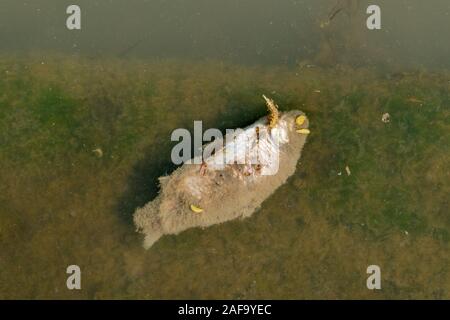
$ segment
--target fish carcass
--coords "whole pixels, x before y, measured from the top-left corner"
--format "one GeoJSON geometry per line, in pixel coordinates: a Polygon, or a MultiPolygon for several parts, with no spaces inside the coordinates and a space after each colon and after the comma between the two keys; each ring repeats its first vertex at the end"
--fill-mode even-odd
{"type": "Polygon", "coordinates": [[[248,217],[260,207],[262,202],[267,198],[294,173],[309,132],[307,117],[300,111],[280,112],[274,101],[264,96],[269,110],[269,115],[258,120],[253,124],[245,128],[226,135],[223,140],[216,140],[204,146],[215,151],[198,161],[192,161],[185,163],[168,176],[159,177],[160,191],[157,197],[143,207],[136,210],[134,220],[137,230],[145,235],[144,248],[150,248],[161,236],[169,234],[177,234],[189,228],[210,226],[235,219],[248,217]]]}

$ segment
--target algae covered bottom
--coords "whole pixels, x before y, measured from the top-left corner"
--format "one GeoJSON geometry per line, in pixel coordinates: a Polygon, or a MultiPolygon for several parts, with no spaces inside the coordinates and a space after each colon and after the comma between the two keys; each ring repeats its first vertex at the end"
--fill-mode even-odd
{"type": "MultiPolygon", "coordinates": [[[[277,67],[247,67],[217,62],[95,60],[62,56],[30,59],[2,56],[0,62],[0,119],[0,299],[47,299],[365,299],[450,298],[450,228],[448,195],[450,191],[450,74],[446,72],[383,73],[363,68],[304,68],[299,70],[277,67]],[[268,198],[250,219],[235,220],[205,228],[193,228],[176,235],[163,236],[149,251],[142,250],[142,236],[134,232],[133,213],[159,195],[158,177],[172,173],[170,135],[174,128],[186,128],[192,132],[192,123],[201,117],[205,128],[243,128],[266,115],[262,93],[268,94],[280,105],[280,115],[299,108],[308,116],[310,133],[295,173],[268,198]],[[82,271],[82,290],[66,290],[67,265],[78,264],[82,271]],[[377,263],[382,271],[382,290],[368,290],[366,267],[377,263]],[[383,114],[390,114],[389,122],[383,121],[383,114]]],[[[192,204],[204,210],[197,215],[207,215],[210,210],[201,203],[186,203],[188,213],[192,204]]]]}

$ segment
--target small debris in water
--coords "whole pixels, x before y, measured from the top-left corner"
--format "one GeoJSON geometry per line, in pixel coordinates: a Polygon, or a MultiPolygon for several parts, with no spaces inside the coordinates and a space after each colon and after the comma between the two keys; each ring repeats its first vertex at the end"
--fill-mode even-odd
{"type": "Polygon", "coordinates": [[[348,176],[352,175],[351,174],[351,173],[350,169],[347,165],[345,169],[348,176]]]}
{"type": "Polygon", "coordinates": [[[103,156],[103,152],[102,149],[98,148],[91,151],[99,158],[101,158],[103,156]]]}
{"type": "Polygon", "coordinates": [[[390,114],[388,113],[384,113],[382,116],[382,122],[387,123],[391,122],[390,121],[390,114]]]}
{"type": "Polygon", "coordinates": [[[415,97],[409,97],[407,100],[407,102],[409,102],[422,105],[423,103],[423,101],[415,97]]]}

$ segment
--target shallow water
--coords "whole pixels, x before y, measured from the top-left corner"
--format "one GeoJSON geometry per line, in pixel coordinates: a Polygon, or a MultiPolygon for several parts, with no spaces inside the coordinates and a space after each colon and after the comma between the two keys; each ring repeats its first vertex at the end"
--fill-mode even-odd
{"type": "MultiPolygon", "coordinates": [[[[442,40],[440,50],[421,47],[401,63],[400,54],[405,48],[383,52],[393,60],[382,64],[376,59],[354,59],[346,55],[348,49],[337,49],[335,57],[319,57],[320,41],[310,36],[307,51],[290,51],[291,37],[279,40],[286,45],[249,63],[252,49],[239,51],[237,44],[227,51],[210,43],[209,35],[203,35],[204,45],[182,57],[183,42],[171,51],[154,52],[150,45],[137,48],[124,56],[118,56],[104,47],[89,50],[88,41],[101,39],[98,33],[79,37],[81,50],[44,42],[40,47],[26,40],[27,26],[21,34],[14,25],[4,35],[22,35],[15,44],[3,42],[0,60],[0,298],[27,298],[88,299],[121,298],[131,299],[194,298],[256,299],[260,298],[315,299],[365,298],[386,299],[427,298],[450,299],[449,251],[450,227],[448,195],[450,191],[450,75],[445,54],[449,44],[442,40]],[[165,236],[146,252],[142,247],[142,237],[135,232],[131,219],[134,210],[154,198],[158,192],[157,177],[172,172],[170,133],[177,128],[193,128],[193,120],[203,120],[204,127],[233,128],[248,125],[266,113],[262,94],[271,95],[283,110],[300,109],[309,116],[311,133],[296,172],[251,218],[207,228],[189,230],[177,236],[165,236]],[[67,265],[78,264],[82,271],[82,290],[66,290],[67,265]],[[382,290],[368,290],[366,268],[373,263],[382,268],[382,290]],[[385,113],[390,113],[390,123],[380,121],[385,113]],[[94,149],[102,149],[101,156],[94,149]]],[[[329,9],[328,1],[311,9],[313,18],[302,20],[304,25],[311,25],[323,7],[329,9]]],[[[295,4],[303,8],[311,7],[311,1],[286,1],[282,7],[295,4]]],[[[105,13],[120,9],[97,2],[98,10],[105,13]]],[[[20,6],[7,1],[1,6],[20,12],[20,6]]],[[[272,48],[264,36],[259,44],[264,48],[272,48]]],[[[166,19],[178,16],[167,8],[166,19]]],[[[409,5],[418,10],[418,2],[411,1],[409,5]]],[[[263,1],[261,7],[274,5],[269,1],[263,1]]],[[[239,7],[236,12],[255,9],[239,7]]],[[[52,1],[42,1],[42,9],[52,1]]],[[[264,15],[255,15],[264,21],[264,15]]]]}

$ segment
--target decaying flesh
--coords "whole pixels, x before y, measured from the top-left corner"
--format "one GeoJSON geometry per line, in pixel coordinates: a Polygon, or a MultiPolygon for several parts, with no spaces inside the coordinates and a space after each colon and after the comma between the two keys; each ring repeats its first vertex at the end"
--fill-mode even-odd
{"type": "Polygon", "coordinates": [[[149,248],[161,237],[168,234],[177,234],[189,228],[210,226],[234,219],[248,217],[261,206],[262,202],[267,198],[294,173],[309,131],[307,117],[300,111],[279,112],[277,106],[271,99],[265,97],[270,116],[259,119],[253,124],[231,135],[225,136],[224,141],[215,141],[205,146],[205,148],[214,144],[222,147],[198,164],[184,164],[171,174],[160,178],[160,191],[158,196],[142,208],[138,208],[134,215],[134,221],[138,231],[145,235],[144,247],[149,248]],[[234,163],[224,163],[219,161],[229,153],[231,148],[238,161],[234,163]],[[258,163],[254,162],[257,157],[258,163]]]}
{"type": "Polygon", "coordinates": [[[279,118],[279,114],[278,107],[274,102],[273,100],[268,98],[264,95],[263,96],[264,100],[265,99],[269,113],[268,118],[268,125],[271,129],[275,127],[277,123],[279,118]]]}

